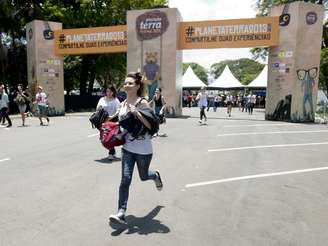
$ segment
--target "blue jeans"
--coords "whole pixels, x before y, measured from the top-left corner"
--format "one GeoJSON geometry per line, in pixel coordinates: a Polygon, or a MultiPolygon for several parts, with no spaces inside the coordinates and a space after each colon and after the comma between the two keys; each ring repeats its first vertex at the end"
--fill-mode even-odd
{"type": "Polygon", "coordinates": [[[119,189],[119,196],[118,209],[126,211],[127,207],[127,203],[129,194],[129,187],[131,183],[133,174],[134,166],[136,162],[137,164],[138,170],[140,178],[143,181],[150,180],[148,179],[155,180],[156,178],[156,172],[149,170],[150,163],[152,158],[152,154],[146,155],[138,154],[130,152],[122,148],[122,172],[121,181],[119,189]]]}

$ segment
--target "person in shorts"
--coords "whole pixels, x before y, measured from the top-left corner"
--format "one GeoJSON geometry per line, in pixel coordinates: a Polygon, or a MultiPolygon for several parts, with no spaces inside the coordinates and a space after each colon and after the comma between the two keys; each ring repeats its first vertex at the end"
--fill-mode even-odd
{"type": "Polygon", "coordinates": [[[50,121],[47,115],[48,111],[48,99],[46,94],[41,86],[38,87],[38,92],[36,95],[36,100],[35,102],[37,105],[39,117],[41,127],[42,126],[44,125],[42,119],[42,118],[46,118],[46,119],[49,125],[49,121],[50,121]]]}

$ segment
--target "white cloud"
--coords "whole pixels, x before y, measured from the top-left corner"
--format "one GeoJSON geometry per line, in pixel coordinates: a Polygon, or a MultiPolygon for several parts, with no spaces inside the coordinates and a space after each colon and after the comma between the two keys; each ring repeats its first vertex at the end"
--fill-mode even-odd
{"type": "MultiPolygon", "coordinates": [[[[253,7],[256,2],[253,0],[169,0],[169,6],[178,8],[184,21],[221,20],[228,19],[255,18],[256,12],[253,7]]],[[[183,51],[183,62],[195,62],[209,69],[212,64],[228,59],[251,58],[251,54],[248,48],[243,49],[215,49],[193,50],[187,50],[183,51]]]]}

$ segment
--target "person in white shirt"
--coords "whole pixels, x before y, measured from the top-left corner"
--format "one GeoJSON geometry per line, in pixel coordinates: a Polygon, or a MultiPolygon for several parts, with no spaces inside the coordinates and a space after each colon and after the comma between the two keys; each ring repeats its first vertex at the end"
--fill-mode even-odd
{"type": "Polygon", "coordinates": [[[3,85],[0,85],[0,113],[1,117],[0,118],[5,117],[8,123],[9,124],[5,127],[11,127],[12,125],[11,119],[10,119],[8,114],[9,110],[9,100],[8,96],[5,92],[4,87],[3,85]]]}
{"type": "Polygon", "coordinates": [[[229,92],[226,97],[227,111],[228,116],[231,117],[231,113],[233,100],[233,97],[229,92]]]}
{"type": "MultiPolygon", "coordinates": [[[[105,88],[105,96],[101,98],[98,102],[97,106],[97,110],[100,110],[102,107],[108,113],[110,122],[111,121],[116,122],[118,121],[117,115],[116,117],[115,115],[120,106],[120,103],[116,96],[117,96],[117,92],[114,86],[109,87],[105,88]]],[[[109,150],[108,160],[115,160],[117,159],[115,155],[116,151],[115,152],[115,148],[113,148],[109,150]]]]}
{"type": "Polygon", "coordinates": [[[255,105],[256,101],[256,95],[253,95],[251,91],[250,93],[247,98],[248,98],[249,108],[249,114],[253,114],[253,109],[255,105]]]}
{"type": "Polygon", "coordinates": [[[34,103],[36,103],[38,108],[39,119],[40,121],[40,125],[43,126],[43,123],[42,118],[46,118],[46,119],[49,125],[49,121],[50,121],[47,115],[48,111],[48,99],[46,94],[41,86],[38,87],[38,92],[36,95],[36,99],[34,103]]]}
{"type": "Polygon", "coordinates": [[[198,105],[200,109],[200,118],[199,122],[200,124],[203,123],[203,116],[206,123],[207,119],[207,118],[205,114],[205,108],[206,108],[208,104],[207,100],[207,96],[205,92],[205,87],[201,87],[201,89],[196,98],[196,101],[198,101],[198,105]]]}

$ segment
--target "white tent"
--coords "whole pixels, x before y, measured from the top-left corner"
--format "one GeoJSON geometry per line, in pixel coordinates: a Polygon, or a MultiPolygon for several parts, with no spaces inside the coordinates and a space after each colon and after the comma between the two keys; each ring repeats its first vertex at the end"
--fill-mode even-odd
{"type": "Polygon", "coordinates": [[[266,88],[267,86],[268,71],[268,67],[266,64],[262,71],[252,82],[247,85],[248,88],[266,88]]]}
{"type": "Polygon", "coordinates": [[[327,104],[328,102],[327,96],[326,95],[323,90],[318,90],[317,99],[317,104],[327,104]]]}
{"type": "Polygon", "coordinates": [[[209,86],[209,87],[214,88],[231,89],[229,88],[244,88],[244,84],[243,86],[234,76],[231,72],[228,66],[227,65],[224,69],[224,70],[220,76],[212,83],[209,86]]]}
{"type": "Polygon", "coordinates": [[[195,74],[190,66],[189,66],[186,71],[184,75],[183,74],[182,83],[182,87],[185,88],[197,88],[206,87],[206,86],[195,74]]]}

